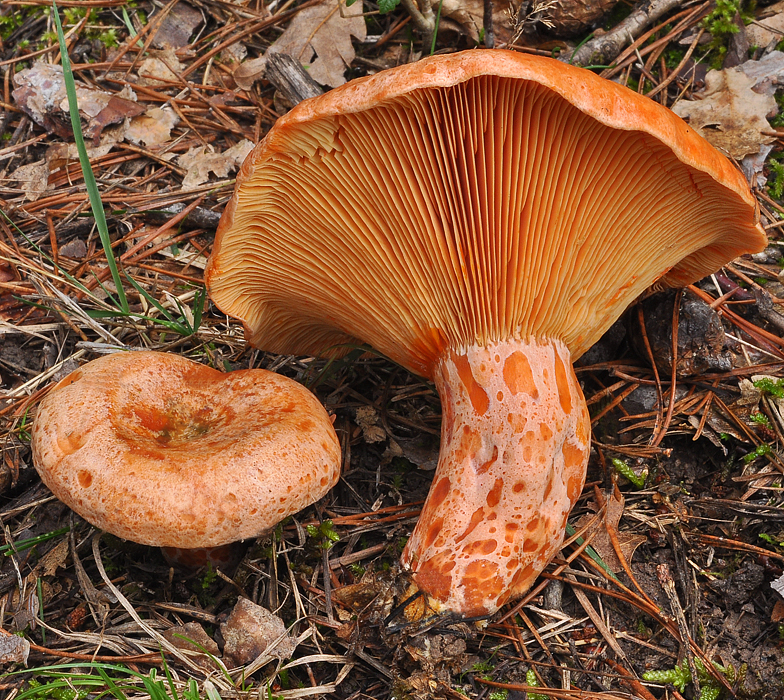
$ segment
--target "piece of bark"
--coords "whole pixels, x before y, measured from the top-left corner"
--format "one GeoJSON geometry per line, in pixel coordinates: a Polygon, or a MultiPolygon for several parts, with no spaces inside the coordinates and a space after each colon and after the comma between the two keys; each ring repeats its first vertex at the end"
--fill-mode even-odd
{"type": "MultiPolygon", "coordinates": [[[[732,368],[732,357],[728,350],[726,336],[719,314],[702,300],[687,292],[681,298],[678,317],[677,352],[677,374],[678,378],[696,376],[706,372],[727,371],[732,368]]],[[[664,376],[669,377],[672,371],[672,336],[673,306],[676,296],[676,291],[669,290],[649,296],[642,302],[646,333],[657,368],[664,376]]],[[[648,358],[648,351],[643,342],[637,314],[630,314],[631,331],[628,335],[634,348],[642,358],[648,358]]]]}
{"type": "Polygon", "coordinates": [[[738,31],[730,36],[728,50],[725,56],[722,66],[725,69],[735,67],[747,61],[749,57],[749,51],[750,45],[747,36],[744,23],[738,12],[733,20],[738,28],[738,31]]]}
{"type": "MultiPolygon", "coordinates": [[[[544,33],[561,38],[566,37],[577,37],[598,26],[603,17],[607,15],[613,8],[619,0],[559,0],[545,9],[542,17],[548,21],[544,25],[544,33]]],[[[536,5],[542,6],[548,4],[540,0],[536,5]]]]}
{"type": "Polygon", "coordinates": [[[759,314],[775,328],[778,332],[784,332],[784,316],[777,310],[770,294],[765,290],[761,288],[754,288],[753,291],[757,304],[757,310],[759,314]]]}
{"type": "Polygon", "coordinates": [[[320,95],[324,92],[321,88],[305,70],[298,61],[286,53],[270,51],[266,53],[266,77],[292,106],[308,98],[320,95]]]}
{"type": "Polygon", "coordinates": [[[642,33],[644,29],[664,15],[679,6],[684,4],[685,0],[648,0],[638,4],[628,17],[611,30],[587,42],[571,54],[563,53],[558,59],[580,66],[585,66],[590,64],[601,65],[608,65],[618,56],[623,49],[642,33]]]}

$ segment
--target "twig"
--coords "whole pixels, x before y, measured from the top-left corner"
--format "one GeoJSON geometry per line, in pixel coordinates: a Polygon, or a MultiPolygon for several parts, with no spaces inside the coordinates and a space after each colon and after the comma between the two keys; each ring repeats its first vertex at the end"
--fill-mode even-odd
{"type": "Polygon", "coordinates": [[[560,58],[570,63],[583,66],[590,64],[606,65],[617,57],[621,50],[649,25],[668,12],[683,4],[686,0],[651,0],[647,2],[642,2],[634,9],[630,15],[611,30],[587,42],[570,55],[565,55],[560,58]]]}
{"type": "Polygon", "coordinates": [[[668,564],[664,563],[656,566],[657,577],[668,599],[680,633],[689,668],[691,673],[695,696],[699,697],[700,693],[700,688],[698,674],[694,656],[688,641],[690,637],[682,607],[675,589],[675,584],[670,571],[668,564]]]}

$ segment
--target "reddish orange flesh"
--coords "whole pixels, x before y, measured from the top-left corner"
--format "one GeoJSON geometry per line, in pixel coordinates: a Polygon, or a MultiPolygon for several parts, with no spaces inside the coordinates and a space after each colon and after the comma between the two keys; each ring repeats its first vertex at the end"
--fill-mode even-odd
{"type": "Polygon", "coordinates": [[[483,347],[474,346],[460,352],[449,351],[437,365],[435,381],[442,399],[443,413],[441,452],[432,488],[414,532],[403,554],[403,563],[413,571],[417,584],[441,607],[469,616],[490,615],[507,601],[527,590],[561,546],[568,514],[580,494],[584,482],[590,439],[590,418],[565,345],[554,340],[503,341],[483,347]]]}

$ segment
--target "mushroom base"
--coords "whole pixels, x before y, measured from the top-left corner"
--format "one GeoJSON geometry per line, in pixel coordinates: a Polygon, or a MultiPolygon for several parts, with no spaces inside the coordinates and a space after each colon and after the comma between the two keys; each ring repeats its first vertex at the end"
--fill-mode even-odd
{"type": "Polygon", "coordinates": [[[198,569],[210,566],[214,568],[220,568],[224,573],[231,574],[242,559],[249,545],[249,541],[245,540],[214,547],[189,548],[161,547],[162,554],[170,565],[185,569],[198,569]]]}
{"type": "Polygon", "coordinates": [[[511,599],[524,593],[561,547],[569,513],[583,489],[590,442],[590,420],[584,397],[573,371],[568,348],[559,340],[533,339],[529,341],[511,340],[446,353],[437,363],[434,379],[442,401],[442,435],[439,461],[432,486],[418,523],[402,555],[402,564],[412,571],[417,586],[429,595],[437,607],[467,616],[488,616],[511,599]]]}

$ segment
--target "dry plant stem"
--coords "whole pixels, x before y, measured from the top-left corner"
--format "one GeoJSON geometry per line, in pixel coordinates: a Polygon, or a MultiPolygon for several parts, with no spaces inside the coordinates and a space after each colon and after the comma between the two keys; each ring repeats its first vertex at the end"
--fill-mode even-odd
{"type": "Polygon", "coordinates": [[[682,290],[679,289],[676,293],[673,312],[671,338],[671,376],[670,393],[667,411],[662,425],[652,442],[651,445],[655,447],[659,445],[666,434],[672,419],[675,402],[677,381],[678,345],[679,313],[682,296],[682,290]]]}
{"type": "Polygon", "coordinates": [[[524,623],[543,651],[544,651],[548,658],[550,664],[557,665],[552,653],[536,627],[531,621],[524,610],[519,610],[518,615],[524,623]]]}
{"type": "Polygon", "coordinates": [[[494,37],[493,18],[493,0],[484,0],[483,15],[484,39],[484,44],[486,48],[494,48],[495,41],[494,37]]]}
{"type": "Polygon", "coordinates": [[[694,533],[690,535],[703,544],[735,551],[742,551],[772,558],[784,561],[784,556],[775,552],[739,541],[727,539],[710,535],[694,533]]]}
{"type": "Polygon", "coordinates": [[[663,91],[677,78],[681,70],[687,63],[697,46],[704,33],[702,28],[695,36],[688,49],[679,63],[670,73],[667,77],[663,80],[653,89],[646,94],[650,98],[651,98],[663,91]]]}
{"type": "Polygon", "coordinates": [[[401,0],[401,2],[409,14],[417,30],[423,34],[425,41],[425,46],[429,46],[435,27],[435,16],[428,0],[421,0],[421,3],[415,0],[401,0]],[[420,3],[423,7],[419,7],[420,3]]]}
{"type": "Polygon", "coordinates": [[[630,690],[644,700],[656,700],[656,698],[628,671],[614,660],[605,658],[603,662],[617,673],[628,680],[621,681],[622,684],[627,684],[630,690]]]}
{"type": "MultiPolygon", "coordinates": [[[[657,405],[656,428],[654,435],[659,434],[659,427],[663,421],[663,395],[661,383],[651,345],[647,335],[643,309],[641,304],[638,304],[637,309],[638,321],[640,325],[640,330],[643,341],[651,366],[654,376],[656,385],[658,406],[657,405]]],[[[650,445],[655,447],[658,445],[650,445]]]]}
{"type": "MultiPolygon", "coordinates": [[[[622,550],[618,536],[617,528],[612,526],[609,521],[609,513],[605,508],[605,514],[604,521],[606,531],[611,541],[614,550],[625,572],[639,593],[652,607],[656,607],[655,602],[647,595],[639,584],[622,550]]],[[[594,487],[594,492],[598,504],[603,507],[606,505],[604,497],[598,487],[594,487]]],[[[617,483],[614,487],[617,496],[618,494],[617,483]]]]}
{"type": "Polygon", "coordinates": [[[706,2],[695,8],[689,8],[668,18],[667,20],[656,25],[640,36],[618,56],[613,67],[604,70],[600,75],[605,78],[612,78],[623,70],[627,69],[627,74],[633,64],[637,59],[638,52],[641,56],[647,55],[659,47],[668,45],[671,41],[693,25],[706,10],[710,4],[706,2]],[[651,37],[666,26],[677,21],[679,22],[667,35],[648,44],[644,45],[651,37]]]}
{"type": "Polygon", "coordinates": [[[692,651],[688,641],[690,637],[688,632],[686,620],[675,588],[675,584],[668,565],[666,564],[661,564],[656,567],[657,577],[668,599],[680,633],[684,647],[685,652],[694,687],[694,692],[696,696],[700,695],[699,679],[697,669],[692,651]]]}
{"type": "Polygon", "coordinates": [[[471,347],[461,352],[449,351],[438,361],[434,379],[442,401],[443,420],[439,464],[418,524],[403,553],[402,563],[413,571],[417,585],[435,599],[435,606],[458,611],[467,616],[489,615],[513,597],[523,594],[561,547],[567,518],[583,488],[590,436],[590,418],[565,345],[555,340],[507,341],[471,347]]]}
{"type": "Polygon", "coordinates": [[[194,61],[188,68],[183,71],[179,77],[183,80],[198,68],[206,63],[212,58],[231,45],[239,41],[247,36],[256,34],[269,27],[284,22],[292,17],[302,10],[315,5],[319,4],[321,0],[308,0],[296,8],[279,13],[270,18],[252,24],[241,31],[233,34],[206,53],[194,61]]]}
{"type": "MultiPolygon", "coordinates": [[[[573,587],[572,591],[580,604],[599,632],[607,643],[621,660],[629,666],[631,666],[629,660],[613,634],[605,624],[603,618],[591,603],[586,593],[579,588],[573,587]]],[[[565,578],[572,583],[576,581],[576,577],[572,574],[565,574],[565,578]]]]}
{"type": "Polygon", "coordinates": [[[100,554],[99,544],[102,533],[98,532],[92,537],[92,550],[94,559],[100,575],[109,590],[139,627],[164,649],[173,655],[190,668],[199,672],[200,668],[179,649],[171,644],[168,640],[143,621],[130,603],[116,587],[106,573],[100,554]]]}
{"type": "MultiPolygon", "coordinates": [[[[39,653],[44,654],[58,658],[70,659],[80,661],[87,661],[111,663],[146,663],[156,665],[161,664],[161,658],[159,652],[126,656],[107,656],[91,654],[84,654],[52,649],[42,646],[30,643],[30,649],[39,653]]],[[[5,636],[14,636],[10,633],[0,628],[0,635],[5,636]]]]}
{"type": "Polygon", "coordinates": [[[612,30],[587,42],[570,56],[567,60],[575,65],[606,64],[616,58],[623,48],[628,44],[650,24],[666,13],[683,4],[685,0],[652,0],[648,2],[642,2],[626,19],[621,22],[612,30]]]}

